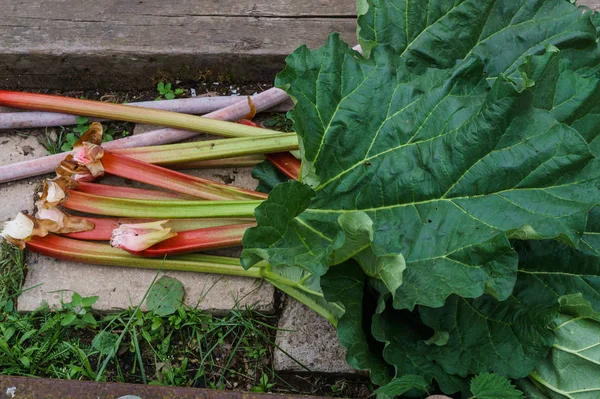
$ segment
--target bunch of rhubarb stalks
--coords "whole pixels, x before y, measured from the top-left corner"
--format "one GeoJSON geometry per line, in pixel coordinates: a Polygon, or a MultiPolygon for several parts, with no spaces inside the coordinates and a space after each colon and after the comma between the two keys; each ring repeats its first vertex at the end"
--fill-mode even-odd
{"type": "MultiPolygon", "coordinates": [[[[298,150],[297,135],[264,129],[251,122],[255,110],[247,118],[234,123],[184,115],[185,118],[196,118],[195,123],[208,123],[206,131],[218,134],[221,128],[231,138],[178,144],[108,150],[102,147],[102,124],[95,122],[74,146],[74,150],[62,159],[54,177],[46,180],[35,204],[37,209],[34,216],[21,213],[5,224],[1,236],[12,244],[56,259],[110,266],[145,268],[224,274],[264,279],[312,308],[335,324],[336,318],[329,305],[322,305],[322,293],[310,283],[311,275],[303,271],[281,272],[264,262],[246,270],[240,266],[239,259],[202,254],[203,251],[240,246],[246,229],[255,226],[254,209],[267,198],[267,194],[200,178],[167,168],[192,168],[255,164],[264,157],[288,177],[297,180],[301,164],[289,151],[298,150]],[[102,184],[98,180],[105,175],[113,175],[154,186],[159,189],[146,189],[102,184]]],[[[3,100],[4,105],[19,106],[26,102],[27,108],[58,111],[101,117],[118,116],[119,120],[144,121],[164,123],[165,112],[83,100],[59,98],[52,96],[20,93],[17,97],[20,103],[3,100]]],[[[176,120],[181,114],[167,112],[169,119],[176,120]]]]}

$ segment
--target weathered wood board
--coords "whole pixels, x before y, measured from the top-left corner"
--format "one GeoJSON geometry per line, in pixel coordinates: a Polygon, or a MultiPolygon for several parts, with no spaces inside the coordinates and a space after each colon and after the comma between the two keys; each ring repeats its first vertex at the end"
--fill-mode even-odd
{"type": "Polygon", "coordinates": [[[312,47],[321,46],[331,32],[340,32],[343,38],[351,43],[355,43],[355,5],[353,0],[312,0],[306,1],[284,0],[277,1],[267,0],[238,1],[232,0],[194,0],[172,1],[149,0],[0,0],[1,15],[0,20],[0,85],[4,87],[83,88],[100,87],[122,89],[149,86],[149,78],[164,71],[178,77],[195,79],[211,71],[216,75],[228,75],[237,81],[272,79],[275,73],[282,69],[285,56],[304,43],[312,47]]]}
{"type": "MultiPolygon", "coordinates": [[[[0,87],[25,89],[38,87],[65,89],[105,88],[124,89],[149,87],[151,77],[171,76],[194,80],[212,71],[214,76],[227,76],[238,82],[263,80],[270,81],[283,66],[285,57],[301,44],[316,47],[321,46],[331,32],[339,32],[346,41],[355,44],[356,0],[181,0],[175,1],[153,0],[0,0],[0,87]]],[[[600,0],[580,0],[579,4],[600,10],[600,0]]]]}

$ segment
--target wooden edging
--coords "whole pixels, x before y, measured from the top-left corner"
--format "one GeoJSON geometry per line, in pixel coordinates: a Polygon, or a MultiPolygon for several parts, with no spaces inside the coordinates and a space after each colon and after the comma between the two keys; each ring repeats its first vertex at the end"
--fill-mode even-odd
{"type": "Polygon", "coordinates": [[[203,389],[120,383],[114,383],[49,379],[26,377],[0,376],[0,399],[117,399],[129,395],[138,397],[142,399],[239,399],[291,399],[312,398],[308,396],[269,394],[252,393],[240,391],[215,390],[203,389]]]}

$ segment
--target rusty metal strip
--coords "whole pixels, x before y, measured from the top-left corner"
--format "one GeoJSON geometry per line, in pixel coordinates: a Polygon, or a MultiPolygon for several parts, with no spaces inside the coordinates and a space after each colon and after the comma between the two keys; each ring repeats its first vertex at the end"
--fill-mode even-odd
{"type": "Polygon", "coordinates": [[[248,393],[239,391],[215,390],[130,384],[120,383],[102,383],[86,381],[60,380],[25,377],[0,376],[0,399],[116,399],[128,395],[138,396],[142,399],[189,399],[193,398],[210,399],[291,399],[312,398],[307,396],[248,393]]]}

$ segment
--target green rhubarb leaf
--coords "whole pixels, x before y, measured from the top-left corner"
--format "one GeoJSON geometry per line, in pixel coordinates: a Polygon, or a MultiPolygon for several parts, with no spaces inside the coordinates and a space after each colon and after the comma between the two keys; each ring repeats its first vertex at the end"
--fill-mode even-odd
{"type": "Polygon", "coordinates": [[[377,341],[384,343],[383,357],[387,363],[394,366],[396,379],[406,375],[418,375],[424,378],[428,386],[436,383],[445,394],[453,394],[460,391],[464,393],[468,392],[468,380],[459,376],[449,374],[438,364],[429,358],[431,350],[428,345],[421,345],[432,336],[433,331],[423,324],[416,312],[394,309],[389,302],[384,299],[386,295],[383,295],[380,299],[378,307],[372,319],[371,332],[377,341]]]}
{"type": "Polygon", "coordinates": [[[176,279],[167,276],[163,276],[155,282],[155,284],[151,287],[146,300],[146,305],[148,309],[158,316],[166,316],[175,313],[182,304],[184,295],[184,291],[182,283],[176,279]]]}
{"type": "MultiPolygon", "coordinates": [[[[518,279],[511,297],[502,303],[486,296],[474,300],[452,297],[442,308],[434,309],[419,307],[424,323],[436,331],[450,333],[446,345],[431,349],[428,356],[440,364],[447,372],[462,375],[491,371],[515,378],[521,378],[528,374],[538,362],[543,359],[554,341],[554,336],[548,326],[555,315],[556,305],[560,303],[562,313],[568,308],[563,296],[578,295],[585,297],[585,306],[600,313],[600,258],[597,251],[585,240],[596,240],[598,235],[587,231],[579,251],[556,241],[515,241],[514,246],[519,255],[518,279]]],[[[600,227],[597,207],[590,214],[587,230],[596,230],[600,227]]],[[[577,309],[577,302],[570,302],[572,313],[577,309]]]]}
{"type": "Polygon", "coordinates": [[[580,295],[569,295],[561,298],[561,313],[555,320],[554,332],[556,336],[556,341],[548,357],[538,365],[530,375],[528,380],[518,386],[533,398],[568,399],[597,399],[600,395],[600,332],[600,313],[594,310],[589,302],[580,295]]]}
{"type": "Polygon", "coordinates": [[[391,371],[389,366],[381,357],[380,353],[371,346],[372,337],[368,330],[363,329],[363,323],[368,321],[369,313],[365,305],[367,299],[364,293],[366,282],[366,277],[360,267],[354,261],[348,261],[331,269],[329,273],[321,279],[321,285],[327,301],[340,303],[345,309],[343,316],[339,319],[337,328],[339,343],[347,349],[346,361],[353,367],[360,370],[369,370],[371,379],[375,384],[382,385],[388,383],[391,378],[391,371]],[[367,320],[362,319],[367,316],[367,320]]]}
{"type": "Polygon", "coordinates": [[[257,165],[252,169],[252,177],[259,181],[257,191],[265,193],[270,193],[275,186],[281,183],[286,182],[290,179],[281,172],[269,161],[265,160],[257,165]]]}
{"type": "Polygon", "coordinates": [[[287,67],[276,80],[298,102],[291,113],[301,144],[304,183],[281,183],[256,211],[258,227],[249,230],[244,238],[243,265],[247,267],[263,259],[275,265],[296,265],[323,276],[330,267],[350,256],[358,261],[371,278],[401,286],[395,291],[394,307],[412,309],[416,304],[438,307],[452,294],[473,299],[487,293],[501,300],[509,297],[516,278],[517,256],[507,239],[557,239],[576,247],[579,243],[589,210],[600,198],[598,171],[586,141],[577,131],[557,121],[551,112],[534,108],[532,90],[510,79],[499,78],[489,87],[482,62],[474,58],[461,63],[451,70],[427,70],[417,73],[388,46],[375,46],[369,59],[364,59],[333,34],[325,47],[312,51],[302,47],[287,58],[287,67]],[[365,239],[349,240],[343,217],[362,218],[364,213],[371,221],[368,247],[365,239]],[[371,272],[360,257],[372,253],[382,265],[395,258],[393,266],[376,266],[376,270],[390,271],[394,278],[371,272]]]}
{"type": "MultiPolygon", "coordinates": [[[[428,346],[428,355],[448,373],[465,377],[470,374],[493,372],[512,378],[521,378],[527,376],[537,363],[545,358],[554,340],[554,335],[548,327],[556,313],[557,302],[535,306],[524,306],[513,297],[501,302],[487,295],[471,300],[454,296],[449,298],[444,306],[436,309],[420,307],[421,318],[426,325],[436,331],[446,331],[449,335],[447,343],[442,346],[428,346]]],[[[518,284],[515,290],[520,290],[518,284]]]]}
{"type": "Polygon", "coordinates": [[[583,13],[573,4],[563,0],[410,0],[360,0],[359,4],[358,33],[359,42],[368,55],[375,46],[390,45],[400,54],[414,64],[442,68],[452,68],[457,60],[475,56],[484,60],[488,74],[494,77],[511,72],[522,63],[528,54],[540,54],[548,44],[566,50],[574,60],[580,60],[596,47],[596,28],[590,18],[591,12],[583,13]]]}
{"type": "Polygon", "coordinates": [[[545,55],[527,57],[527,62],[519,67],[510,77],[514,81],[532,81],[536,83],[530,88],[534,94],[533,105],[538,108],[548,110],[558,121],[568,124],[579,132],[590,145],[593,153],[598,154],[600,150],[600,69],[597,58],[598,51],[590,52],[590,59],[588,64],[582,64],[578,58],[579,68],[575,65],[573,60],[568,57],[568,53],[559,51],[556,47],[548,46],[545,55]]]}
{"type": "Polygon", "coordinates": [[[473,398],[480,399],[524,399],[523,393],[515,388],[508,379],[497,374],[487,373],[479,375],[472,379],[470,387],[473,398]]]}
{"type": "Polygon", "coordinates": [[[381,387],[373,392],[374,395],[384,395],[391,398],[404,394],[412,390],[419,391],[423,393],[427,393],[428,384],[422,376],[412,375],[404,375],[401,377],[395,378],[383,387],[381,387]]]}
{"type": "MultiPolygon", "coordinates": [[[[580,245],[581,250],[576,250],[560,243],[550,241],[515,242],[515,247],[519,254],[518,284],[520,288],[516,295],[521,303],[526,306],[535,306],[541,303],[556,303],[562,295],[581,293],[589,300],[593,308],[600,311],[600,257],[586,245],[580,245]]],[[[588,237],[586,233],[584,240],[588,237]]],[[[597,235],[593,235],[594,240],[597,235]]]]}

